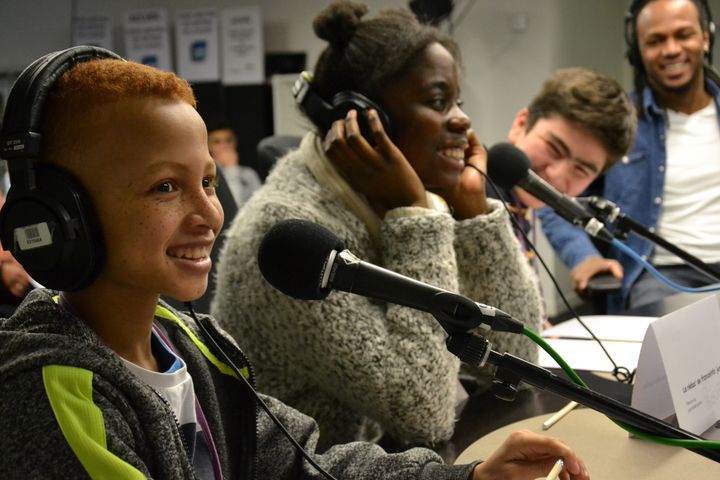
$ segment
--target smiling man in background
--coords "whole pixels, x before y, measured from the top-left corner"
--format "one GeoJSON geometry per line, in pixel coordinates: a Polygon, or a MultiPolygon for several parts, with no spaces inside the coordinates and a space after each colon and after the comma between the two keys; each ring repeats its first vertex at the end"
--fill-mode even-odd
{"type": "MultiPolygon", "coordinates": [[[[698,0],[634,0],[626,16],[627,57],[634,69],[635,100],[638,113],[638,131],[634,147],[629,157],[609,171],[605,179],[603,196],[616,204],[622,212],[675,245],[706,262],[720,267],[720,134],[718,108],[720,97],[720,79],[710,66],[714,29],[707,1],[698,0]]],[[[612,247],[603,258],[583,231],[556,221],[547,231],[550,242],[571,269],[575,288],[580,291],[586,289],[588,280],[598,273],[623,271],[622,292],[608,296],[608,313],[614,313],[663,298],[674,291],[642,271],[642,266],[612,247]]],[[[630,236],[627,245],[650,260],[667,277],[683,285],[696,287],[710,283],[711,279],[680,262],[677,258],[637,236],[630,236]]]]}

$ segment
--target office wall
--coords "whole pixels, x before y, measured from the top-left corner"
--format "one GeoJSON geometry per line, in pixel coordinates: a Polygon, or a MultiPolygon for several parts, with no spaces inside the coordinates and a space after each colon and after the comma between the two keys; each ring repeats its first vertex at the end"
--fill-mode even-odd
{"type": "MultiPolygon", "coordinates": [[[[452,33],[462,47],[465,63],[463,86],[466,107],[474,120],[476,128],[487,142],[495,142],[504,138],[507,126],[517,110],[533,95],[546,75],[555,68],[574,65],[583,65],[595,68],[630,86],[630,72],[623,58],[624,49],[622,19],[628,0],[456,0],[452,33]]],[[[213,0],[207,1],[183,0],[0,0],[0,73],[17,71],[33,59],[49,51],[66,47],[70,45],[70,22],[73,15],[105,14],[114,19],[115,49],[123,54],[121,22],[124,12],[135,8],[165,7],[171,15],[181,9],[205,6],[221,7],[256,4],[261,6],[265,30],[264,39],[266,50],[270,52],[306,50],[309,65],[313,64],[324,44],[312,34],[310,25],[313,17],[329,0],[213,0]]],[[[408,2],[400,0],[366,0],[372,11],[384,6],[404,6],[408,2]]],[[[720,13],[720,0],[710,0],[711,7],[720,13]]]]}

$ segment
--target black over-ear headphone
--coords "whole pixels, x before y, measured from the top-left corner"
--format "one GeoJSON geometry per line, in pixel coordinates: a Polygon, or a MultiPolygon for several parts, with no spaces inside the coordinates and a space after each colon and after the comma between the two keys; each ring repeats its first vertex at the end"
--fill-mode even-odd
{"type": "MultiPolygon", "coordinates": [[[[626,46],[626,56],[630,64],[635,68],[642,70],[643,65],[638,43],[636,27],[637,25],[637,17],[640,12],[651,0],[633,0],[625,15],[625,26],[624,30],[626,46]]],[[[715,37],[715,26],[709,5],[707,0],[691,0],[699,9],[703,9],[699,13],[701,24],[703,16],[707,19],[707,30],[709,38],[709,44],[708,48],[705,52],[705,57],[708,64],[712,65],[712,54],[715,37]]]]}
{"type": "Polygon", "coordinates": [[[104,243],[100,226],[89,196],[78,180],[66,170],[46,162],[37,162],[42,137],[38,133],[45,103],[56,81],[66,72],[79,63],[97,59],[122,59],[118,55],[105,49],[89,46],[80,46],[48,54],[36,60],[23,71],[13,85],[7,103],[0,135],[0,158],[7,160],[11,184],[5,203],[0,213],[0,237],[4,249],[9,250],[34,280],[46,287],[66,291],[79,290],[89,285],[99,274],[105,257],[104,243]]]}
{"type": "Polygon", "coordinates": [[[293,95],[296,102],[304,113],[318,126],[325,132],[329,129],[333,122],[346,116],[349,110],[354,109],[358,112],[358,122],[363,136],[372,143],[372,135],[364,112],[370,109],[376,110],[384,128],[389,137],[393,137],[389,117],[380,106],[365,96],[355,91],[343,91],[336,93],[330,104],[316,93],[312,86],[312,77],[310,73],[305,71],[300,74],[293,87],[293,95]]]}

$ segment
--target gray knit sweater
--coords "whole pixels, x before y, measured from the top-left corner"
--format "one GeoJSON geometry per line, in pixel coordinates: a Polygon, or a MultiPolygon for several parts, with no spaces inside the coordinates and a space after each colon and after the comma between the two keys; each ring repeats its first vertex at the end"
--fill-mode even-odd
{"type": "MultiPolygon", "coordinates": [[[[55,302],[48,290],[36,290],[30,293],[14,316],[0,321],[0,477],[5,480],[20,479],[89,479],[89,471],[95,472],[94,478],[153,478],[159,480],[196,479],[171,410],[161,397],[128,370],[118,356],[105,346],[88,326],[55,302]],[[61,418],[74,418],[67,429],[60,429],[61,418]],[[88,428],[92,417],[100,419],[100,427],[88,428]]],[[[185,360],[217,450],[224,479],[323,479],[301,456],[262,410],[244,383],[231,375],[220,353],[209,342],[192,319],[170,309],[160,308],[156,319],[165,329],[178,354],[185,360]],[[178,320],[169,320],[168,311],[178,320]]],[[[389,455],[373,444],[361,443],[339,446],[320,455],[314,454],[318,434],[317,425],[308,417],[270,397],[261,396],[292,434],[336,478],[345,480],[410,479],[467,480],[473,466],[443,466],[440,457],[427,449],[413,449],[401,454],[389,455]]],[[[241,351],[210,317],[201,316],[200,320],[237,366],[252,372],[241,351]]]]}
{"type": "MultiPolygon", "coordinates": [[[[284,295],[265,282],[256,265],[257,249],[264,233],[279,220],[301,218],[322,224],[345,242],[346,248],[362,259],[435,286],[461,293],[474,300],[501,308],[534,330],[541,328],[541,301],[536,280],[512,233],[507,215],[498,202],[490,200],[491,213],[457,222],[449,214],[429,209],[405,207],[392,210],[378,224],[376,235],[358,196],[342,181],[323,154],[317,136],[308,133],[299,148],[280,161],[263,186],[241,210],[231,226],[218,263],[217,291],[211,310],[244,349],[256,367],[259,387],[315,418],[321,427],[320,447],[361,439],[374,439],[384,431],[403,441],[432,445],[449,438],[453,432],[458,362],[445,348],[445,332],[429,314],[341,292],[333,292],[323,301],[299,301],[284,295]]],[[[491,334],[494,349],[536,361],[537,348],[521,335],[491,334]]]]}

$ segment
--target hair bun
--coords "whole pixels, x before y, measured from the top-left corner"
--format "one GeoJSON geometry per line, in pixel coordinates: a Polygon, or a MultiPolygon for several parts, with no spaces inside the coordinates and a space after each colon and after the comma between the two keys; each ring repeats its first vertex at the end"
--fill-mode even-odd
{"type": "Polygon", "coordinates": [[[363,4],[356,3],[349,1],[339,1],[333,3],[325,9],[317,16],[313,22],[313,28],[316,35],[321,39],[325,40],[332,46],[338,48],[344,48],[354,36],[361,19],[368,11],[368,7],[363,4]]]}

